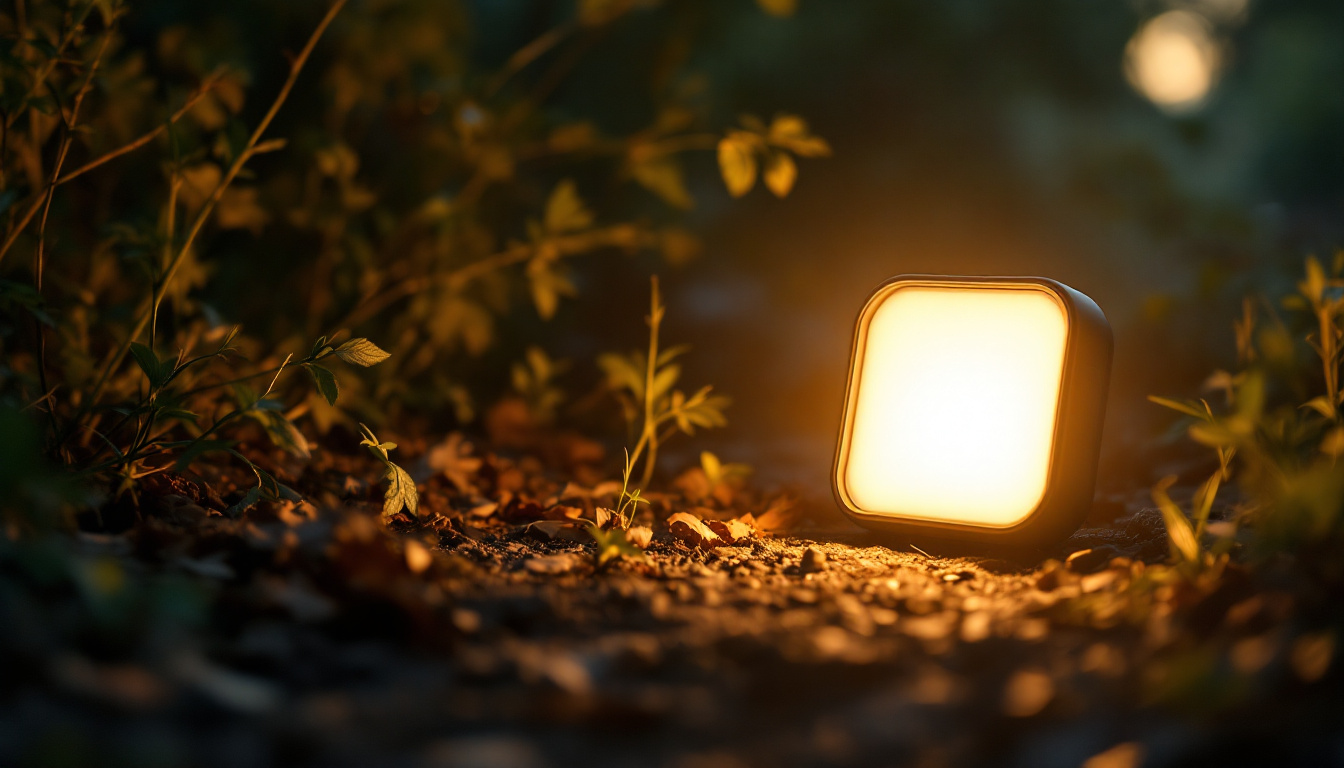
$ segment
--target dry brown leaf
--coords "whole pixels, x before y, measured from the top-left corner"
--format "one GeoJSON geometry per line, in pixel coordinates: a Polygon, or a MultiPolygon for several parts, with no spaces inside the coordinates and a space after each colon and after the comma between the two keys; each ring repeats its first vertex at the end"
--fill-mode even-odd
{"type": "Polygon", "coordinates": [[[668,517],[668,524],[672,534],[690,546],[705,549],[710,549],[723,543],[719,536],[699,519],[687,512],[678,512],[668,517]]]}
{"type": "Polygon", "coordinates": [[[489,502],[473,506],[467,513],[473,517],[482,518],[489,517],[495,514],[499,507],[498,502],[489,502]]]}
{"type": "Polygon", "coordinates": [[[795,507],[795,501],[787,496],[783,496],[773,500],[765,512],[756,517],[754,524],[757,529],[764,531],[782,531],[790,529],[796,524],[799,515],[795,507]]]}
{"type": "Polygon", "coordinates": [[[558,520],[542,520],[531,523],[526,527],[526,531],[536,537],[548,540],[556,540],[585,543],[592,539],[583,528],[569,522],[558,520]]]}
{"type": "Polygon", "coordinates": [[[734,544],[754,538],[756,532],[753,526],[746,522],[741,518],[737,518],[728,521],[712,520],[705,521],[706,525],[716,534],[727,543],[734,544]]]}
{"type": "Polygon", "coordinates": [[[426,456],[426,463],[432,471],[443,474],[461,493],[472,493],[475,489],[474,480],[483,463],[474,453],[472,444],[459,432],[453,432],[437,445],[430,449],[426,456]]]}
{"type": "Polygon", "coordinates": [[[626,531],[626,537],[628,542],[641,549],[646,549],[651,542],[653,532],[652,529],[646,526],[633,526],[626,531]]]}

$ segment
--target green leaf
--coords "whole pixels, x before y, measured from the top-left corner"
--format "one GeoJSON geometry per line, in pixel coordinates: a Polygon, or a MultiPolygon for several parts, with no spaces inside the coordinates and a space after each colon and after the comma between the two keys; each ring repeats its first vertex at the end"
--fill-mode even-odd
{"type": "Polygon", "coordinates": [[[1209,477],[1196,493],[1193,500],[1194,510],[1194,532],[1197,539],[1203,533],[1214,501],[1221,482],[1222,476],[1221,469],[1209,477]]]}
{"type": "Polygon", "coordinates": [[[552,234],[587,229],[593,225],[593,215],[585,207],[572,180],[566,179],[558,184],[547,201],[544,218],[545,229],[552,234]]]}
{"type": "Polygon", "coordinates": [[[379,364],[389,358],[391,355],[366,338],[355,338],[346,342],[336,349],[334,353],[338,358],[347,363],[367,367],[379,364]]]}
{"type": "Polygon", "coordinates": [[[624,557],[639,562],[647,562],[645,552],[629,541],[624,530],[617,528],[604,530],[590,523],[587,527],[588,532],[597,544],[596,563],[600,566],[613,559],[624,557]]]}
{"type": "Polygon", "coordinates": [[[1191,402],[1185,401],[1179,401],[1162,397],[1149,395],[1147,399],[1151,402],[1193,417],[1203,420],[1209,420],[1209,414],[1204,410],[1191,402]]]}
{"type": "Polygon", "coordinates": [[[384,478],[388,484],[385,494],[383,513],[384,517],[389,517],[405,509],[410,516],[418,516],[419,500],[414,481],[407,472],[394,463],[388,462],[384,478]]]}
{"type": "Polygon", "coordinates": [[[137,364],[148,379],[152,388],[158,388],[164,384],[172,372],[172,364],[167,361],[160,361],[150,348],[142,344],[134,342],[130,346],[130,351],[137,364]]]}
{"type": "Polygon", "coordinates": [[[1192,562],[1197,560],[1199,555],[1198,541],[1188,518],[1170,498],[1167,491],[1177,478],[1172,475],[1161,480],[1152,490],[1152,497],[1161,511],[1168,533],[1173,554],[1186,561],[1192,562]]]}
{"type": "Polygon", "coordinates": [[[276,446],[297,457],[308,461],[311,456],[306,439],[294,424],[279,411],[261,408],[257,408],[249,411],[247,415],[262,425],[270,438],[276,446]]]}
{"type": "Polygon", "coordinates": [[[753,146],[750,140],[750,135],[734,131],[718,143],[718,162],[723,179],[728,190],[733,197],[741,197],[751,190],[755,183],[757,172],[757,162],[753,146]]]}
{"type": "Polygon", "coordinates": [[[311,375],[320,392],[330,405],[335,405],[339,394],[338,382],[334,375],[329,369],[309,362],[305,367],[311,375]]]}
{"type": "Polygon", "coordinates": [[[260,500],[262,493],[262,488],[260,484],[249,489],[239,502],[229,508],[225,513],[234,518],[253,506],[260,500]]]}

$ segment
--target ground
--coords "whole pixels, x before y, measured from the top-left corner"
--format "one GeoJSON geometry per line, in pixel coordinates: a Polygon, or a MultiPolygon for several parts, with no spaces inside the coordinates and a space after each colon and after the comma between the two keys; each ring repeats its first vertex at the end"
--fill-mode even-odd
{"type": "Polygon", "coordinates": [[[487,457],[457,473],[461,488],[440,471],[422,485],[425,516],[381,521],[376,471],[353,457],[299,478],[310,502],[261,505],[232,517],[204,478],[167,477],[141,494],[125,521],[85,519],[59,561],[74,574],[64,587],[31,558],[7,560],[4,694],[0,701],[0,755],[23,765],[624,766],[929,765],[1108,766],[1222,764],[1339,764],[1344,761],[1343,704],[1334,635],[1339,593],[1292,569],[1247,569],[1233,561],[1208,580],[1153,585],[1169,555],[1161,520],[1142,491],[1103,498],[1084,528],[1055,550],[1016,560],[940,557],[845,527],[825,509],[749,491],[692,505],[681,491],[652,495],[651,520],[681,508],[712,519],[752,512],[784,530],[759,530],[730,546],[694,548],[657,522],[645,563],[619,558],[599,567],[587,537],[530,522],[572,516],[615,501],[600,488],[543,477],[536,463],[487,457]]]}

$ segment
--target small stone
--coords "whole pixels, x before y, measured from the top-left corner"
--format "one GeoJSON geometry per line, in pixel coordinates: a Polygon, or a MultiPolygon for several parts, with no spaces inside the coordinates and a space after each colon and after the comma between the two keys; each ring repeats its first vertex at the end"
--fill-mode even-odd
{"type": "Polygon", "coordinates": [[[800,569],[803,573],[814,573],[825,569],[825,565],[827,557],[825,553],[819,549],[813,546],[809,546],[803,553],[800,569]]]}

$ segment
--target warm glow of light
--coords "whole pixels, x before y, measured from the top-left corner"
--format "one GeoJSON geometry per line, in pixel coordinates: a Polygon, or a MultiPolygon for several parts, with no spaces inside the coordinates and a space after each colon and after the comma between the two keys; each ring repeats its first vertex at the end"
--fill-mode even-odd
{"type": "Polygon", "coordinates": [[[1206,21],[1199,15],[1186,11],[1170,11],[1147,21],[1128,43],[1125,59],[1125,73],[1132,86],[1154,103],[1169,110],[1178,111],[1198,106],[1214,84],[1219,65],[1218,49],[1206,21]]]}
{"type": "Polygon", "coordinates": [[[1028,517],[1040,503],[1047,484],[1068,327],[1062,303],[1045,290],[985,285],[957,287],[899,286],[884,297],[872,314],[858,354],[849,447],[841,474],[849,500],[864,512],[996,527],[1009,526],[1028,517]]]}

